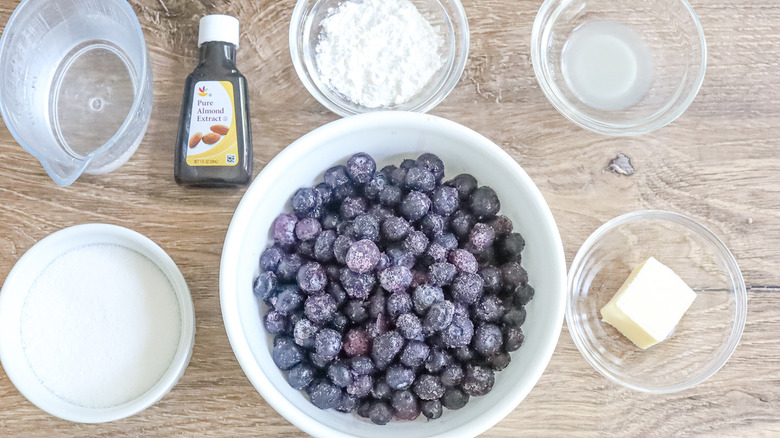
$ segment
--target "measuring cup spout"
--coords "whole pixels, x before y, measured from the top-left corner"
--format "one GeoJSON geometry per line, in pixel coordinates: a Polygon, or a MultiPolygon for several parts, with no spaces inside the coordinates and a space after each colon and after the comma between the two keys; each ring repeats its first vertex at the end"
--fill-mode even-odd
{"type": "Polygon", "coordinates": [[[48,160],[44,158],[39,158],[39,160],[44,169],[51,179],[58,185],[62,187],[69,186],[80,176],[81,176],[91,160],[89,158],[81,160],[74,159],[69,161],[55,160],[48,160]]]}

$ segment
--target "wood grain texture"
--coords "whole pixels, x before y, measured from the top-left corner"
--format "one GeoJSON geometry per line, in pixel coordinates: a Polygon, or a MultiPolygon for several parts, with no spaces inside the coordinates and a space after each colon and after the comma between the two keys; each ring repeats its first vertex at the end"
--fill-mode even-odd
{"type": "MultiPolygon", "coordinates": [[[[664,129],[635,138],[610,138],[585,131],[562,118],[547,101],[535,81],[528,51],[532,22],[541,1],[495,0],[463,0],[471,28],[471,49],[466,70],[454,92],[431,113],[457,121],[487,136],[509,152],[532,177],[548,201],[559,226],[568,260],[591,232],[608,219],[631,210],[653,208],[682,212],[710,227],[734,251],[750,289],[746,330],[736,353],[720,372],[694,389],[662,397],[636,393],[608,381],[589,366],[576,349],[565,326],[546,373],[524,402],[484,436],[774,436],[780,435],[780,225],[780,4],[773,0],[693,0],[705,31],[709,50],[708,72],[702,90],[685,115],[664,129]],[[604,170],[619,151],[630,156],[637,172],[630,178],[604,170]]],[[[256,173],[286,145],[312,129],[336,119],[307,93],[295,74],[290,60],[287,36],[293,0],[133,0],[132,4],[144,29],[154,70],[154,110],[144,142],[130,161],[113,174],[82,177],[69,188],[56,188],[37,162],[13,141],[5,125],[0,125],[0,276],[4,279],[18,258],[37,241],[60,228],[87,222],[108,222],[138,230],[162,246],[178,264],[192,291],[197,318],[196,342],[192,361],[178,385],[158,403],[132,418],[101,425],[75,424],[53,418],[27,402],[0,370],[0,436],[146,435],[227,436],[299,436],[303,434],[274,411],[251,386],[234,357],[222,324],[218,295],[218,271],[222,242],[242,190],[186,190],[173,183],[173,152],[183,84],[196,59],[197,19],[205,13],[227,13],[240,17],[242,28],[238,65],[249,80],[256,173]]],[[[4,26],[17,0],[0,0],[0,26],[4,26]]]]}

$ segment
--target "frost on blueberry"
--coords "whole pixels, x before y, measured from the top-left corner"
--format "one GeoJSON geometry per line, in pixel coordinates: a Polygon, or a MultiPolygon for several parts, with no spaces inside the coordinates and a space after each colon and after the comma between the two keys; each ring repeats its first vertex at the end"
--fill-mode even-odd
{"type": "Polygon", "coordinates": [[[352,244],[347,252],[345,259],[347,265],[350,270],[359,273],[366,273],[372,271],[380,259],[380,251],[375,243],[370,240],[364,239],[352,244]]]}

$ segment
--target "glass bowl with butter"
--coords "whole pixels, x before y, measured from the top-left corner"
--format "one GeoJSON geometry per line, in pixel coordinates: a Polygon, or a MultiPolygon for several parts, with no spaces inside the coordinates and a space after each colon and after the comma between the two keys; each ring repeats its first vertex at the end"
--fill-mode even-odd
{"type": "Polygon", "coordinates": [[[735,258],[719,238],[704,226],[685,216],[673,212],[647,210],[628,213],[613,219],[598,228],[583,244],[574,258],[568,276],[567,324],[575,345],[590,364],[606,377],[631,389],[651,393],[669,393],[691,388],[714,374],[724,365],[736,348],[745,326],[747,299],[745,284],[735,258]]]}

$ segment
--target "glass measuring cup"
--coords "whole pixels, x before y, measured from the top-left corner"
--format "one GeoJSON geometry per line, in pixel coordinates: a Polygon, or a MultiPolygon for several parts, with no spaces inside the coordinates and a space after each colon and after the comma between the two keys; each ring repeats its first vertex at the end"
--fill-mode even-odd
{"type": "Polygon", "coordinates": [[[135,13],[125,0],[22,0],[11,16],[0,39],[0,112],[10,132],[20,145],[39,160],[50,177],[60,186],[71,185],[82,173],[99,174],[111,172],[126,162],[137,149],[146,130],[152,110],[152,74],[143,34],[135,13]]]}

